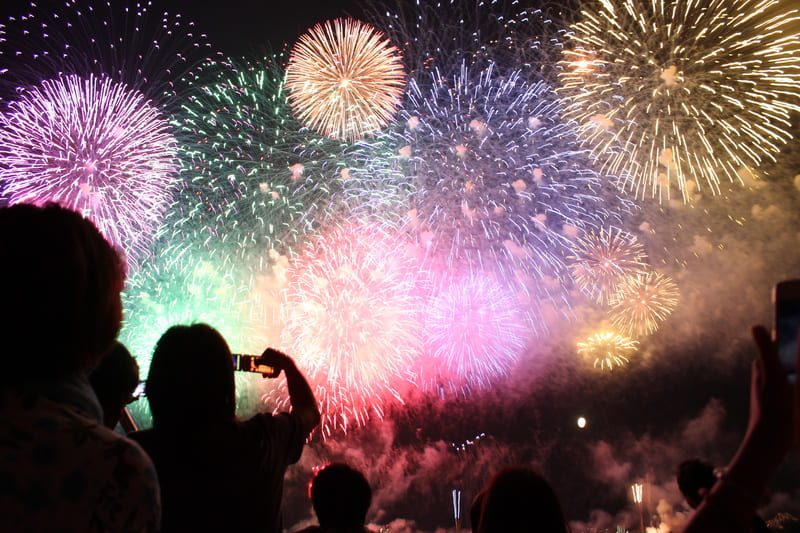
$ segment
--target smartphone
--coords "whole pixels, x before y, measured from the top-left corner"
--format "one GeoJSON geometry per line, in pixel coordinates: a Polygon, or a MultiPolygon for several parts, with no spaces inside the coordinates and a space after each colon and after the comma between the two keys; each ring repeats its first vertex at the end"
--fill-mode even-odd
{"type": "Polygon", "coordinates": [[[131,401],[133,401],[141,398],[145,396],[145,391],[146,383],[145,381],[141,381],[137,386],[133,392],[131,401]]]}
{"type": "Polygon", "coordinates": [[[800,334],[800,279],[782,281],[776,284],[773,289],[774,317],[774,330],[780,359],[791,383],[796,383],[797,374],[796,361],[798,334],[800,334]]]}
{"type": "Polygon", "coordinates": [[[232,354],[234,370],[239,371],[244,371],[248,372],[259,373],[267,377],[275,377],[276,373],[275,368],[260,362],[261,356],[255,355],[232,354]]]}

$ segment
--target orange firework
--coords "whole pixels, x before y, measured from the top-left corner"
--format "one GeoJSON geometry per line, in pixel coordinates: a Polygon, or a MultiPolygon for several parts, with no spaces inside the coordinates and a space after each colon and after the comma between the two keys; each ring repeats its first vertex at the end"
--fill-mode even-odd
{"type": "Polygon", "coordinates": [[[632,336],[647,335],[653,333],[657,328],[660,322],[664,321],[672,312],[678,303],[679,294],[678,287],[670,277],[655,272],[651,272],[645,275],[636,276],[624,285],[612,310],[611,321],[623,332],[632,336]]]}
{"type": "Polygon", "coordinates": [[[602,304],[610,304],[615,301],[625,280],[644,273],[646,266],[643,248],[633,235],[618,229],[611,229],[607,231],[602,230],[598,233],[591,233],[578,240],[574,248],[573,262],[570,269],[576,284],[580,290],[602,304]]]}
{"type": "Polygon", "coordinates": [[[382,33],[362,22],[348,18],[329,21],[317,25],[301,37],[291,52],[286,77],[286,83],[292,107],[300,120],[314,130],[324,135],[352,141],[381,128],[391,120],[399,105],[405,83],[405,74],[399,52],[382,33]]]}
{"type": "Polygon", "coordinates": [[[629,362],[629,358],[638,348],[639,342],[609,330],[603,330],[585,339],[587,340],[577,343],[577,352],[589,360],[593,360],[594,367],[603,370],[613,370],[614,367],[620,367],[629,362]]]}

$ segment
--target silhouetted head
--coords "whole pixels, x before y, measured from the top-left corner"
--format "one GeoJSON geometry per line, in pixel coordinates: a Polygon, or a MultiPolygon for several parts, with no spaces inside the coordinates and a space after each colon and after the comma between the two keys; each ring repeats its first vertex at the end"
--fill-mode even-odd
{"type": "Polygon", "coordinates": [[[235,390],[232,357],[227,343],[218,331],[205,324],[195,324],[190,326],[182,325],[170,327],[158,341],[153,354],[146,384],[146,394],[149,401],[155,427],[191,426],[199,422],[203,424],[233,420],[235,416],[235,390]]]}
{"type": "Polygon", "coordinates": [[[493,476],[485,488],[478,529],[479,533],[566,533],[569,529],[559,500],[549,483],[543,476],[534,470],[526,467],[510,467],[500,471],[493,476]]]}
{"type": "Polygon", "coordinates": [[[713,465],[697,459],[691,459],[683,462],[679,465],[677,479],[679,488],[684,497],[691,508],[696,508],[702,501],[706,493],[713,487],[717,480],[713,465]]]}
{"type": "Polygon", "coordinates": [[[372,493],[368,482],[360,472],[343,463],[331,463],[318,472],[312,481],[311,490],[312,503],[320,525],[327,528],[356,528],[364,525],[368,509],[371,503],[372,493]]]}
{"type": "Polygon", "coordinates": [[[0,338],[3,344],[2,382],[17,383],[42,376],[58,378],[79,373],[87,374],[109,350],[120,328],[122,313],[120,294],[124,281],[124,266],[119,256],[91,222],[75,212],[51,203],[43,207],[21,204],[0,209],[0,278],[3,284],[3,296],[0,300],[0,338]]]}
{"type": "Polygon", "coordinates": [[[139,383],[139,368],[135,359],[122,343],[115,342],[110,352],[104,356],[98,365],[89,376],[90,383],[99,401],[104,413],[104,426],[114,429],[121,416],[123,408],[132,401],[134,392],[139,383]]]}

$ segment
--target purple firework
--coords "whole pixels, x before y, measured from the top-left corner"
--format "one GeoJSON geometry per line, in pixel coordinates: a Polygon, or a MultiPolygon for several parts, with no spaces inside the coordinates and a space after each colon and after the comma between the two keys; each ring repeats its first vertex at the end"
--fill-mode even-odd
{"type": "Polygon", "coordinates": [[[148,249],[152,235],[169,199],[169,188],[177,171],[176,142],[170,131],[169,124],[143,95],[107,78],[90,75],[87,79],[72,75],[42,82],[39,86],[24,90],[16,101],[10,102],[8,111],[0,116],[0,186],[9,203],[38,203],[53,201],[77,210],[92,219],[105,236],[124,251],[132,264],[148,249]]]}
{"type": "Polygon", "coordinates": [[[490,386],[510,371],[522,354],[528,333],[518,301],[513,294],[487,275],[478,273],[458,278],[442,280],[438,285],[438,289],[427,304],[423,336],[426,358],[420,364],[420,384],[423,389],[437,388],[441,392],[457,393],[490,386]]]}

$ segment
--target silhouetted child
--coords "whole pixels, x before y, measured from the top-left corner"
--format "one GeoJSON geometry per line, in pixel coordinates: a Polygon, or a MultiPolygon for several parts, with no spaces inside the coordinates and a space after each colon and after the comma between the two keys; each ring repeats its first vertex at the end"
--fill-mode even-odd
{"type": "Polygon", "coordinates": [[[569,529],[559,499],[549,483],[541,474],[530,468],[521,466],[506,468],[499,471],[489,481],[483,492],[478,533],[528,533],[532,531],[543,533],[567,533],[569,529]]]}
{"type": "Polygon", "coordinates": [[[103,421],[105,426],[111,429],[115,428],[123,416],[125,407],[134,400],[133,394],[139,383],[139,368],[135,359],[121,342],[115,342],[114,347],[102,360],[89,376],[90,383],[103,410],[103,421]]]}
{"type": "Polygon", "coordinates": [[[347,465],[342,463],[331,463],[319,471],[315,476],[310,487],[310,494],[319,525],[306,528],[297,533],[361,533],[370,531],[364,526],[372,495],[371,489],[363,474],[347,465]]]}

